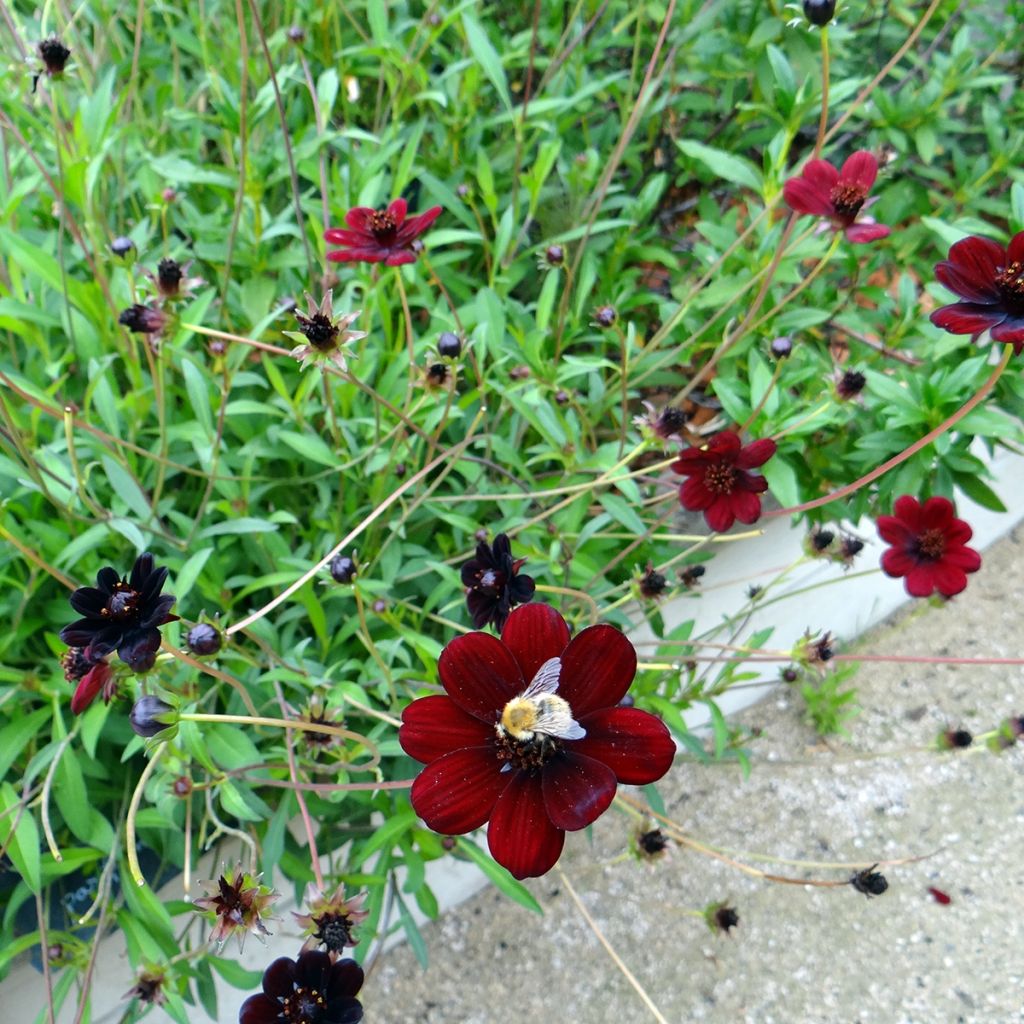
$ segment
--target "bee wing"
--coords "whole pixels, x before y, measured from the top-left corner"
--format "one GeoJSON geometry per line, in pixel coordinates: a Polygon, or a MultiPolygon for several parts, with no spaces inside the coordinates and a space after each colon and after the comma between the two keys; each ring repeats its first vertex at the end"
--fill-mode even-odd
{"type": "Polygon", "coordinates": [[[557,690],[560,676],[561,664],[560,658],[554,656],[542,664],[527,688],[520,696],[524,699],[533,700],[544,694],[554,694],[557,690]]]}
{"type": "Polygon", "coordinates": [[[538,705],[538,713],[533,728],[535,732],[539,732],[562,739],[577,740],[585,737],[586,732],[572,716],[569,706],[565,701],[556,697],[549,700],[541,700],[538,705]]]}

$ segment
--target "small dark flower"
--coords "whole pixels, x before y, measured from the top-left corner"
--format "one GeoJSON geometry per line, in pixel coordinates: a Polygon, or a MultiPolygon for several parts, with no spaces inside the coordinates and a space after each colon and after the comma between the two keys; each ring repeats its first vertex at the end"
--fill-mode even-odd
{"type": "Polygon", "coordinates": [[[462,344],[460,338],[454,332],[446,331],[441,333],[438,342],[437,348],[439,356],[446,359],[458,359],[461,354],[462,348],[462,344]]]}
{"type": "Polygon", "coordinates": [[[787,204],[797,213],[827,218],[835,230],[842,230],[851,243],[866,243],[888,236],[891,229],[887,226],[876,224],[869,218],[859,216],[870,203],[866,201],[877,176],[878,162],[870,151],[860,150],[851,155],[839,170],[825,160],[811,160],[805,165],[801,175],[785,182],[783,195],[787,204]]]}
{"type": "Polygon", "coordinates": [[[771,352],[774,357],[778,359],[788,358],[792,352],[793,346],[792,339],[788,336],[781,336],[774,339],[771,344],[771,352]]]}
{"type": "Polygon", "coordinates": [[[172,787],[172,792],[177,797],[183,799],[191,795],[193,788],[193,783],[191,778],[187,776],[181,776],[174,780],[172,787]]]}
{"type": "Polygon", "coordinates": [[[571,400],[571,394],[563,389],[559,389],[554,396],[556,403],[560,405],[567,405],[571,400]]]}
{"type": "MultiPolygon", "coordinates": [[[[302,715],[302,720],[316,725],[338,724],[333,718],[329,718],[322,696],[314,693],[302,715]]],[[[338,742],[338,737],[329,733],[304,729],[301,734],[303,740],[313,751],[324,750],[338,742]]]]}
{"type": "Polygon", "coordinates": [[[617,312],[615,308],[609,305],[605,305],[597,308],[594,312],[594,321],[597,326],[603,329],[609,329],[617,322],[617,312]]]}
{"type": "Polygon", "coordinates": [[[835,536],[833,532],[828,530],[815,527],[812,531],[809,537],[809,544],[812,554],[824,554],[832,544],[835,536]]]}
{"type": "Polygon", "coordinates": [[[160,334],[166,325],[168,318],[166,314],[159,310],[145,305],[135,304],[120,313],[118,322],[133,333],[152,334],[160,334]]]}
{"type": "Polygon", "coordinates": [[[200,656],[207,656],[215,654],[222,648],[222,636],[219,630],[207,623],[199,623],[189,630],[186,637],[186,645],[191,652],[200,656]]]}
{"type": "Polygon", "coordinates": [[[667,581],[664,575],[654,570],[652,563],[648,562],[645,571],[638,584],[641,595],[646,598],[656,600],[664,594],[667,586],[667,581]]]}
{"type": "Polygon", "coordinates": [[[633,423],[644,432],[663,441],[682,441],[682,436],[681,432],[687,423],[688,417],[684,410],[676,406],[666,405],[660,411],[651,403],[645,400],[643,404],[647,411],[647,415],[634,417],[633,423]]]}
{"type": "Polygon", "coordinates": [[[173,707],[155,696],[145,695],[137,700],[133,706],[129,715],[129,722],[134,732],[138,735],[145,738],[151,738],[173,725],[175,718],[173,707]]]}
{"type": "Polygon", "coordinates": [[[159,262],[155,275],[146,269],[145,274],[154,284],[160,296],[165,299],[185,298],[191,296],[194,289],[205,283],[204,279],[197,277],[189,277],[188,273],[192,261],[180,265],[175,259],[165,258],[159,262]]]}
{"type": "Polygon", "coordinates": [[[135,244],[132,239],[126,236],[117,236],[110,244],[111,251],[117,256],[123,259],[135,250],[135,244]]]}
{"type": "Polygon", "coordinates": [[[329,564],[329,570],[332,577],[337,583],[347,584],[352,582],[357,575],[357,568],[356,564],[352,558],[339,553],[332,558],[329,564]]]}
{"type": "Polygon", "coordinates": [[[764,589],[761,585],[751,584],[747,589],[747,596],[749,600],[754,601],[760,597],[764,589]]]}
{"type": "Polygon", "coordinates": [[[305,39],[305,31],[300,25],[293,25],[288,28],[287,36],[290,41],[297,44],[303,42],[305,39]]]}
{"type": "Polygon", "coordinates": [[[431,829],[443,835],[466,834],[489,822],[487,838],[491,855],[518,879],[542,875],[559,860],[566,831],[580,831],[598,818],[611,804],[618,784],[645,785],[665,775],[677,751],[670,734],[660,719],[642,710],[617,706],[633,681],[637,663],[634,645],[618,630],[607,624],[592,625],[571,638],[567,624],[551,606],[528,604],[510,613],[500,638],[479,631],[454,638],[441,653],[437,669],[446,694],[415,699],[404,711],[398,740],[407,754],[425,765],[409,791],[412,806],[431,829]]]}
{"type": "Polygon", "coordinates": [[[555,268],[560,267],[564,264],[565,258],[565,253],[563,247],[557,244],[548,246],[542,258],[541,263],[542,267],[555,268]]]}
{"type": "Polygon", "coordinates": [[[333,292],[328,290],[319,304],[315,303],[310,295],[305,293],[309,312],[305,314],[296,309],[294,315],[300,326],[299,332],[284,331],[285,336],[303,342],[292,350],[290,354],[301,361],[302,368],[314,363],[332,362],[342,370],[347,370],[345,347],[350,343],[366,337],[366,332],[349,330],[350,325],[361,315],[361,311],[335,315],[333,309],[333,292]]]}
{"type": "Polygon", "coordinates": [[[847,370],[837,371],[835,382],[837,395],[841,400],[848,401],[859,395],[863,390],[867,382],[865,375],[858,371],[847,370]]]}
{"type": "Polygon", "coordinates": [[[304,952],[323,946],[329,954],[341,954],[346,947],[355,947],[359,942],[354,933],[355,927],[369,916],[369,912],[362,909],[367,895],[364,891],[346,900],[344,885],[339,885],[331,895],[327,896],[311,883],[306,890],[305,902],[309,909],[307,914],[293,913],[307,938],[302,948],[304,952]]]}
{"type": "Polygon", "coordinates": [[[491,546],[485,540],[478,543],[475,557],[461,567],[461,580],[466,589],[467,604],[475,628],[480,629],[489,624],[499,631],[503,628],[512,608],[530,601],[534,595],[535,583],[531,576],[518,574],[526,559],[512,560],[510,540],[506,534],[499,532],[491,546]]]}
{"type": "Polygon", "coordinates": [[[932,497],[922,505],[913,496],[901,496],[895,503],[893,516],[878,516],[876,523],[881,538],[891,546],[882,556],[881,567],[886,574],[895,578],[905,577],[905,588],[912,597],[928,597],[936,590],[945,597],[952,597],[966,589],[967,575],[980,569],[981,558],[977,551],[966,546],[972,535],[971,527],[964,521],[955,517],[955,507],[944,497],[932,497]]]}
{"type": "Polygon", "coordinates": [[[709,904],[704,911],[705,920],[709,928],[714,932],[725,934],[729,934],[733,928],[739,924],[739,917],[736,909],[723,902],[709,904]]]}
{"type": "Polygon", "coordinates": [[[949,250],[948,258],[935,266],[935,274],[940,283],[961,297],[962,301],[941,307],[930,314],[932,323],[950,333],[976,335],[988,330],[993,341],[1012,344],[1018,356],[1024,348],[1024,230],[1014,236],[1006,249],[995,241],[981,236],[971,236],[956,243],[949,250]]]}
{"type": "Polygon", "coordinates": [[[97,576],[97,587],[79,587],[70,597],[71,606],[84,617],[63,628],[59,637],[69,646],[86,648],[85,656],[96,661],[116,649],[119,657],[136,672],[147,672],[154,666],[161,639],[158,627],[178,618],[169,612],[175,601],[174,595],[159,595],[168,574],[167,568],[155,568],[152,555],[147,552],[138,557],[128,578],[119,578],[116,570],[109,566],[101,569],[97,576]]]}
{"type": "Polygon", "coordinates": [[[85,648],[71,647],[62,656],[61,660],[67,682],[78,682],[71,701],[72,714],[80,714],[88,708],[99,694],[103,694],[104,702],[109,704],[117,692],[118,682],[105,657],[93,658],[87,655],[85,648]]]}
{"type": "Polygon", "coordinates": [[[397,198],[384,211],[365,207],[352,208],[345,216],[347,229],[331,228],[325,231],[324,238],[329,244],[342,245],[344,249],[327,252],[327,259],[336,262],[354,262],[385,263],[391,267],[416,261],[414,243],[433,223],[442,212],[442,207],[436,206],[421,214],[408,217],[406,199],[397,198]]]}
{"type": "Polygon", "coordinates": [[[827,25],[833,18],[836,5],[835,0],[803,0],[803,8],[806,18],[811,24],[821,27],[827,25]]]}
{"type": "Polygon", "coordinates": [[[40,58],[43,62],[46,74],[51,77],[60,77],[64,71],[71,52],[55,34],[40,42],[37,47],[40,58]]]}
{"type": "Polygon", "coordinates": [[[888,883],[883,874],[874,871],[876,864],[870,868],[862,870],[850,878],[849,883],[859,892],[869,897],[882,895],[888,889],[888,883]]]}
{"type": "Polygon", "coordinates": [[[749,525],[756,522],[761,516],[761,501],[758,495],[769,489],[767,480],[748,471],[766,463],[776,452],[776,442],[771,439],[761,439],[744,446],[736,432],[725,431],[713,436],[706,445],[685,449],[671,468],[675,473],[689,477],[680,487],[679,497],[682,506],[691,511],[702,511],[709,527],[717,533],[727,530],[738,520],[749,525]]]}
{"type": "Polygon", "coordinates": [[[689,588],[697,586],[700,579],[706,574],[706,566],[698,564],[685,567],[678,571],[678,575],[683,585],[689,588]]]}
{"type": "Polygon", "coordinates": [[[431,389],[448,388],[454,386],[454,375],[451,369],[447,364],[440,362],[435,362],[430,364],[422,371],[424,383],[431,389]]]}
{"type": "Polygon", "coordinates": [[[834,641],[830,632],[825,632],[819,635],[813,634],[808,630],[797,643],[792,653],[793,660],[800,666],[822,670],[828,661],[834,657],[834,641]]]}
{"type": "Polygon", "coordinates": [[[221,948],[232,934],[237,935],[241,952],[246,935],[251,932],[263,941],[262,936],[270,934],[263,922],[267,910],[272,903],[278,899],[278,894],[260,882],[262,875],[252,875],[243,871],[240,865],[223,872],[215,882],[202,884],[208,895],[193,899],[193,905],[202,912],[213,915],[215,925],[210,938],[221,948]]]}
{"type": "Polygon", "coordinates": [[[950,729],[941,733],[938,739],[938,745],[940,749],[947,750],[965,748],[969,747],[973,741],[972,735],[969,731],[961,729],[957,730],[950,729]]]}
{"type": "Polygon", "coordinates": [[[660,829],[657,828],[641,832],[636,836],[636,845],[637,853],[643,858],[649,860],[659,859],[670,852],[670,840],[660,829]]]}
{"type": "Polygon", "coordinates": [[[296,961],[286,957],[275,960],[263,974],[262,993],[248,997],[239,1010],[239,1024],[357,1024],[364,1018],[361,1003],[355,998],[363,983],[363,971],[353,959],[332,960],[327,953],[314,950],[301,953],[296,961]]]}
{"type": "Polygon", "coordinates": [[[139,974],[135,985],[124,995],[124,999],[135,999],[146,1005],[163,1005],[166,1000],[164,989],[167,979],[164,971],[156,967],[146,967],[139,974]]]}

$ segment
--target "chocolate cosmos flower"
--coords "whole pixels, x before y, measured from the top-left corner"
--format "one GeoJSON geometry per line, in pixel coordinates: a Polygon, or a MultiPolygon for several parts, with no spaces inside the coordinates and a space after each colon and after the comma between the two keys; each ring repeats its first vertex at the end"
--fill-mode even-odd
{"type": "Polygon", "coordinates": [[[113,677],[111,668],[105,657],[94,659],[86,655],[85,649],[78,647],[70,647],[62,656],[61,660],[66,681],[78,683],[71,701],[71,712],[76,715],[85,711],[102,691],[105,703],[109,704],[117,690],[117,680],[113,677]]]}
{"type": "Polygon", "coordinates": [[[905,577],[905,589],[913,597],[927,597],[936,591],[946,597],[951,597],[963,591],[967,584],[966,574],[980,569],[981,558],[977,551],[966,546],[973,533],[967,522],[955,517],[953,504],[944,497],[932,497],[922,505],[913,496],[902,496],[894,503],[894,515],[877,517],[877,526],[880,537],[891,546],[882,556],[881,567],[891,577],[905,577]]]}
{"type": "Polygon", "coordinates": [[[461,567],[461,579],[467,590],[467,603],[475,628],[480,629],[491,623],[499,632],[503,627],[513,606],[530,602],[535,591],[535,583],[531,576],[518,574],[526,559],[512,560],[510,541],[506,534],[499,533],[491,546],[481,540],[477,546],[476,556],[461,567]]]}
{"type": "Polygon", "coordinates": [[[362,1006],[356,997],[363,983],[363,971],[353,959],[344,959],[333,962],[328,954],[320,951],[308,951],[300,954],[297,961],[284,957],[275,960],[263,974],[263,993],[248,997],[239,1011],[239,1024],[358,1024],[363,1018],[362,1006]]]}
{"type": "Polygon", "coordinates": [[[398,197],[384,211],[365,207],[355,207],[344,216],[348,229],[331,228],[325,231],[324,238],[329,244],[342,245],[345,249],[327,252],[327,259],[336,262],[354,262],[385,263],[392,266],[415,262],[417,258],[414,243],[433,223],[442,212],[442,207],[436,206],[420,214],[407,217],[407,202],[398,197]]]}
{"type": "Polygon", "coordinates": [[[74,591],[69,599],[72,607],[84,617],[65,627],[60,634],[61,641],[70,646],[84,648],[85,657],[96,661],[116,649],[119,657],[136,672],[147,672],[153,667],[161,640],[158,627],[178,618],[168,613],[176,600],[173,595],[159,595],[168,574],[167,568],[155,568],[152,554],[144,553],[137,558],[129,578],[120,578],[114,568],[108,566],[98,571],[96,587],[83,587],[74,591]]]}
{"type": "Polygon", "coordinates": [[[405,709],[398,739],[406,753],[427,765],[411,787],[411,803],[430,828],[445,835],[466,834],[489,822],[487,838],[491,855],[517,878],[541,876],[555,864],[562,850],[565,832],[585,828],[607,809],[619,784],[643,785],[661,778],[672,764],[676,747],[665,725],[657,717],[636,708],[617,706],[633,680],[637,664],[634,647],[622,633],[608,624],[592,625],[571,639],[567,624],[551,606],[530,603],[511,612],[500,639],[481,631],[457,637],[441,653],[438,669],[446,694],[419,698],[405,709]]]}
{"type": "Polygon", "coordinates": [[[986,237],[972,236],[955,243],[950,249],[947,259],[935,265],[937,280],[965,300],[936,309],[929,318],[935,325],[953,334],[979,334],[988,329],[994,341],[1013,344],[1016,355],[1024,349],[1024,231],[1013,236],[1007,249],[986,237]]]}
{"type": "Polygon", "coordinates": [[[768,489],[766,478],[747,472],[761,466],[775,454],[777,447],[772,439],[761,439],[743,447],[739,435],[729,430],[713,436],[705,446],[686,449],[672,466],[673,472],[689,477],[680,487],[680,502],[688,511],[702,511],[709,528],[719,532],[729,529],[737,519],[746,524],[755,523],[761,514],[761,502],[758,495],[768,489]]]}
{"type": "Polygon", "coordinates": [[[215,882],[202,883],[208,895],[193,899],[193,905],[200,911],[212,913],[214,923],[211,938],[220,949],[232,934],[237,934],[240,952],[246,935],[251,932],[261,939],[270,933],[263,922],[270,905],[278,899],[278,893],[260,882],[261,875],[254,876],[243,871],[240,866],[225,870],[215,882]]]}
{"type": "Polygon", "coordinates": [[[787,205],[797,213],[827,218],[836,230],[842,230],[851,243],[867,243],[887,236],[891,229],[860,216],[866,205],[867,197],[877,177],[878,165],[876,158],[868,150],[854,152],[839,170],[825,160],[811,160],[804,166],[801,176],[792,178],[785,182],[783,193],[787,205]]]}

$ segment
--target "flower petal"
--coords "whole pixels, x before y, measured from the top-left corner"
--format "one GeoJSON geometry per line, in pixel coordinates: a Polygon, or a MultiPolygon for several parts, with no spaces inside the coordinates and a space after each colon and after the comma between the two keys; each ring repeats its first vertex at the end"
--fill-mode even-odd
{"type": "Polygon", "coordinates": [[[906,545],[915,535],[897,516],[878,516],[876,520],[876,527],[880,536],[886,543],[898,545],[906,545]]]}
{"type": "Polygon", "coordinates": [[[933,566],[933,578],[936,589],[945,597],[950,597],[962,592],[967,587],[967,578],[964,571],[958,567],[944,560],[937,563],[933,566]]]}
{"type": "Polygon", "coordinates": [[[825,195],[830,195],[831,190],[840,181],[840,173],[832,164],[827,161],[821,159],[808,161],[803,168],[802,177],[825,195]]]}
{"type": "MultiPolygon", "coordinates": [[[[554,657],[561,657],[569,643],[570,635],[566,622],[554,608],[544,603],[530,603],[514,609],[510,614],[502,631],[501,640],[516,660],[526,684],[531,681],[542,664],[554,657]]],[[[522,691],[523,685],[513,696],[522,691]]],[[[566,678],[563,670],[562,679],[566,678]]]]}
{"type": "Polygon", "coordinates": [[[967,547],[955,547],[946,550],[942,560],[968,573],[974,572],[980,569],[982,560],[980,554],[974,549],[967,547]]]}
{"type": "Polygon", "coordinates": [[[717,495],[707,487],[703,476],[690,476],[680,487],[679,492],[680,503],[686,509],[692,511],[703,511],[711,506],[715,502],[717,495]]]}
{"type": "Polygon", "coordinates": [[[325,240],[330,244],[338,244],[348,246],[364,246],[373,241],[372,237],[366,231],[356,231],[341,229],[330,229],[324,233],[325,240]]]}
{"type": "Polygon", "coordinates": [[[513,777],[494,805],[487,835],[491,855],[517,879],[543,875],[555,864],[562,851],[565,833],[551,822],[545,809],[541,776],[513,772],[513,777]]]}
{"type": "Polygon", "coordinates": [[[280,1018],[281,1003],[275,998],[271,998],[263,994],[257,994],[245,999],[239,1011],[239,1024],[277,1024],[280,1018]]]}
{"type": "Polygon", "coordinates": [[[438,663],[440,679],[446,691],[460,708],[489,725],[495,724],[506,703],[525,689],[526,683],[532,676],[524,678],[513,652],[498,638],[482,632],[475,632],[454,638],[443,650],[438,663]]]}
{"type": "Polygon", "coordinates": [[[265,995],[272,998],[288,996],[293,992],[296,975],[296,962],[287,957],[280,957],[271,963],[264,973],[262,985],[265,995]]]}
{"type": "Polygon", "coordinates": [[[495,735],[492,727],[465,712],[447,696],[431,695],[414,701],[404,710],[398,736],[402,749],[411,757],[424,763],[428,763],[458,748],[484,746],[495,735]]]}
{"type": "Polygon", "coordinates": [[[82,587],[75,590],[69,597],[69,601],[73,609],[82,615],[96,619],[100,617],[102,610],[106,607],[109,595],[100,589],[89,587],[82,587]]]}
{"type": "MultiPolygon", "coordinates": [[[[369,207],[356,207],[349,210],[345,215],[345,222],[353,231],[363,232],[367,231],[366,224],[368,219],[378,211],[369,207]]],[[[325,232],[325,239],[330,240],[327,236],[327,232],[325,232]]],[[[336,229],[328,229],[332,231],[336,229]]]]}
{"type": "Polygon", "coordinates": [[[738,469],[749,470],[762,466],[774,456],[777,450],[777,444],[772,438],[764,438],[753,441],[741,449],[736,458],[735,464],[738,469]]]}
{"type": "Polygon", "coordinates": [[[410,249],[391,249],[388,254],[385,261],[386,265],[391,266],[399,266],[416,262],[417,257],[415,252],[410,249]]]}
{"type": "MultiPolygon", "coordinates": [[[[736,489],[729,498],[732,512],[736,519],[745,524],[753,524],[761,517],[761,502],[758,494],[747,490],[736,489]]],[[[762,481],[764,478],[755,478],[762,481]]]]}
{"type": "Polygon", "coordinates": [[[735,515],[733,509],[733,504],[730,496],[716,496],[713,502],[704,512],[705,521],[714,532],[723,532],[731,528],[735,521],[735,515]]]}
{"type": "Polygon", "coordinates": [[[1010,264],[1018,262],[1024,262],[1024,230],[1014,235],[1009,244],[1007,250],[1007,257],[1006,262],[1010,264]]]}
{"type": "Polygon", "coordinates": [[[882,554],[880,566],[888,576],[896,578],[907,576],[918,564],[919,560],[907,551],[901,548],[889,548],[882,554]]]}
{"type": "Polygon", "coordinates": [[[341,997],[354,998],[360,990],[364,981],[364,972],[357,962],[349,958],[334,962],[330,969],[328,984],[328,995],[331,1000],[341,997]]]}
{"type": "Polygon", "coordinates": [[[787,181],[784,186],[783,195],[786,203],[795,213],[824,217],[831,217],[834,212],[834,206],[827,193],[802,178],[794,178],[787,181]]]}
{"type": "Polygon", "coordinates": [[[988,304],[999,303],[1000,294],[994,279],[978,280],[975,276],[964,273],[961,267],[947,260],[935,264],[935,278],[948,289],[969,302],[988,304]]]}
{"type": "Polygon", "coordinates": [[[585,629],[575,636],[561,654],[561,672],[557,694],[568,702],[577,721],[595,709],[614,707],[628,690],[636,674],[637,658],[634,647],[621,631],[608,624],[598,624],[585,629]]]}
{"type": "Polygon", "coordinates": [[[965,279],[981,288],[990,287],[994,282],[997,274],[1006,261],[1006,251],[997,242],[982,236],[970,236],[952,245],[949,251],[948,259],[965,279]]]}
{"type": "Polygon", "coordinates": [[[662,777],[670,768],[676,753],[676,745],[664,723],[654,715],[636,708],[615,707],[603,709],[587,716],[581,723],[587,732],[585,738],[572,744],[572,751],[598,760],[610,767],[621,784],[645,785],[662,777]]]}
{"type": "Polygon", "coordinates": [[[101,691],[111,674],[111,667],[105,662],[101,662],[92,667],[80,680],[71,700],[71,709],[73,714],[81,714],[90,706],[101,691]]]}
{"type": "Polygon", "coordinates": [[[1024,341],[1024,317],[1008,316],[1005,320],[991,329],[990,336],[996,342],[1018,344],[1024,341]]]}
{"type": "Polygon", "coordinates": [[[412,240],[425,232],[433,224],[443,211],[442,206],[436,206],[410,218],[400,227],[400,238],[412,240]]]}
{"type": "Polygon", "coordinates": [[[920,533],[922,526],[922,514],[923,508],[916,498],[910,495],[903,495],[897,499],[894,505],[894,515],[914,534],[920,533]]]}
{"type": "Polygon", "coordinates": [[[514,772],[501,772],[500,765],[493,747],[474,747],[455,750],[433,761],[424,768],[411,787],[410,800],[415,811],[431,829],[440,833],[453,835],[468,833],[482,826],[490,817],[497,798],[515,776],[514,772]]]}
{"type": "Polygon", "coordinates": [[[845,228],[845,235],[848,241],[855,244],[866,244],[888,236],[891,232],[891,228],[886,225],[864,222],[855,222],[845,228]]]}
{"type": "Polygon", "coordinates": [[[295,978],[297,986],[322,991],[325,987],[325,981],[331,966],[331,960],[329,954],[318,950],[304,952],[299,956],[296,967],[295,978]]]}
{"type": "Polygon", "coordinates": [[[570,750],[566,750],[546,764],[542,772],[542,788],[545,810],[554,827],[569,831],[577,831],[592,823],[608,808],[616,792],[616,777],[613,771],[602,762],[570,750]]]}
{"type": "Polygon", "coordinates": [[[386,261],[388,250],[366,246],[365,247],[342,250],[331,251],[326,254],[327,260],[335,262],[361,262],[378,263],[386,261]]]}
{"type": "Polygon", "coordinates": [[[394,218],[396,225],[400,226],[406,217],[407,211],[407,202],[403,197],[398,197],[391,202],[387,208],[387,214],[394,218]]]}
{"type": "Polygon", "coordinates": [[[930,313],[930,319],[933,324],[953,334],[979,334],[1000,324],[1007,318],[1007,313],[997,306],[962,302],[942,307],[930,313]]]}
{"type": "Polygon", "coordinates": [[[910,595],[916,597],[929,597],[934,591],[936,586],[935,582],[934,563],[916,565],[905,577],[905,588],[910,595]]]}
{"type": "Polygon", "coordinates": [[[878,169],[878,161],[869,150],[859,150],[850,155],[843,164],[838,177],[841,182],[855,184],[866,193],[872,188],[877,177],[878,169]]]}

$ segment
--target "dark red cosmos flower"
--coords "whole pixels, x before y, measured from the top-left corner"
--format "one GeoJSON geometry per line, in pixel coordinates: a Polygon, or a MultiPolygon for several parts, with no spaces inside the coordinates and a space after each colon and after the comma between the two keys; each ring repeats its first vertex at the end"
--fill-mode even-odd
{"type": "Polygon", "coordinates": [[[851,243],[867,243],[887,236],[891,230],[888,226],[876,224],[869,218],[860,218],[870,191],[877,177],[878,162],[871,152],[861,149],[848,157],[840,171],[825,160],[811,160],[804,167],[801,175],[785,181],[783,193],[787,205],[797,213],[828,218],[836,230],[842,230],[851,243]]]}
{"type": "Polygon", "coordinates": [[[161,639],[158,627],[179,618],[169,613],[176,599],[171,595],[159,595],[168,574],[167,568],[155,568],[152,554],[144,553],[136,559],[129,579],[120,578],[114,568],[108,566],[100,570],[97,576],[97,587],[82,587],[74,591],[70,597],[71,606],[84,617],[64,627],[60,634],[61,641],[70,646],[84,648],[84,656],[95,661],[116,650],[120,658],[136,672],[147,672],[153,667],[161,639]]]}
{"type": "Polygon", "coordinates": [[[894,515],[877,517],[877,526],[880,537],[891,546],[882,556],[881,567],[891,577],[905,577],[905,588],[911,596],[928,598],[935,590],[947,598],[963,591],[967,584],[966,574],[980,569],[981,558],[977,551],[965,545],[972,535],[972,530],[966,522],[955,517],[953,504],[944,497],[932,497],[922,505],[913,496],[901,496],[894,504],[894,515]]]}
{"type": "Polygon", "coordinates": [[[363,971],[353,959],[332,960],[326,952],[308,951],[300,954],[297,961],[286,957],[277,958],[265,971],[262,984],[263,992],[249,997],[242,1005],[239,1012],[239,1024],[358,1024],[363,1018],[362,1004],[355,998],[363,984],[363,971]]]}
{"type": "Polygon", "coordinates": [[[506,533],[496,535],[492,546],[479,540],[475,557],[461,567],[461,580],[466,589],[467,605],[475,627],[479,630],[491,623],[499,632],[503,627],[512,608],[530,601],[535,593],[535,582],[531,576],[518,572],[527,559],[512,559],[510,541],[506,533]]]}
{"type": "Polygon", "coordinates": [[[748,472],[767,462],[776,453],[777,445],[772,439],[761,439],[744,446],[736,432],[724,431],[714,436],[704,446],[685,449],[671,468],[674,472],[689,477],[680,487],[680,501],[683,507],[691,511],[702,511],[711,530],[719,532],[728,530],[737,519],[746,524],[755,523],[761,514],[760,494],[768,489],[766,478],[748,472]]]}
{"type": "Polygon", "coordinates": [[[566,621],[549,605],[531,603],[511,611],[500,638],[479,631],[454,638],[442,652],[438,668],[446,694],[419,698],[405,709],[398,739],[407,754],[426,764],[411,788],[411,804],[431,829],[446,835],[466,834],[488,823],[488,846],[493,857],[519,879],[545,874],[561,856],[565,831],[577,831],[592,823],[610,805],[618,784],[644,785],[662,777],[671,766],[676,747],[665,725],[657,717],[635,708],[617,706],[633,680],[637,664],[634,647],[620,631],[607,624],[592,625],[571,639],[566,621]]]}
{"type": "Polygon", "coordinates": [[[942,284],[965,300],[942,307],[932,312],[930,319],[937,326],[953,334],[979,334],[988,329],[994,341],[1013,344],[1016,355],[1024,349],[1024,231],[1013,236],[1007,249],[990,239],[972,235],[951,246],[947,259],[938,263],[935,268],[936,277],[942,284]]]}
{"type": "Polygon", "coordinates": [[[416,253],[413,244],[433,223],[442,212],[442,207],[436,206],[420,214],[406,218],[407,204],[403,198],[397,198],[384,211],[365,207],[356,207],[347,212],[344,219],[349,229],[329,228],[324,236],[328,243],[344,246],[344,249],[328,252],[326,259],[337,262],[356,262],[385,263],[391,267],[416,261],[416,253]]]}

